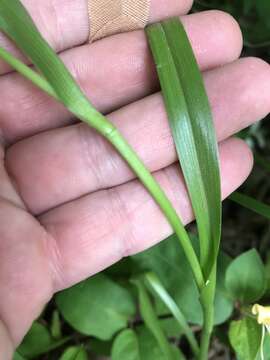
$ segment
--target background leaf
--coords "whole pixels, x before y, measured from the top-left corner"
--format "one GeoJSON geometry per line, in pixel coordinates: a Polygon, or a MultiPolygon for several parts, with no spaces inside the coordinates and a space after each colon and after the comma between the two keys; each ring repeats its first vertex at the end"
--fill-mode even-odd
{"type": "Polygon", "coordinates": [[[251,303],[256,301],[260,299],[263,295],[266,289],[266,277],[265,268],[259,255],[257,251],[253,249],[242,254],[234,260],[232,261],[227,270],[226,275],[226,287],[227,289],[235,300],[238,300],[244,303],[251,303]]]}
{"type": "MultiPolygon", "coordinates": [[[[137,330],[140,352],[143,356],[142,360],[168,360],[161,350],[155,338],[151,332],[144,326],[140,326],[137,330]]],[[[173,360],[179,360],[184,359],[182,355],[179,351],[175,346],[171,346],[172,352],[173,360]]]]}
{"type": "Polygon", "coordinates": [[[255,360],[260,347],[262,333],[262,329],[260,325],[254,320],[248,317],[246,317],[241,320],[237,321],[232,321],[230,325],[229,336],[230,342],[239,359],[240,360],[255,360]]]}
{"type": "Polygon", "coordinates": [[[73,346],[75,347],[70,347],[66,349],[59,360],[88,360],[89,358],[86,351],[83,347],[77,347],[73,346]]]}
{"type": "Polygon", "coordinates": [[[13,356],[13,360],[27,360],[25,358],[21,356],[18,352],[15,352],[13,356]]]}
{"type": "Polygon", "coordinates": [[[159,318],[159,321],[160,325],[168,338],[174,338],[178,340],[182,337],[183,333],[183,331],[178,322],[173,318],[168,317],[166,318],[159,318]]]}
{"type": "Polygon", "coordinates": [[[127,290],[111,280],[103,274],[99,274],[75,286],[56,295],[56,302],[59,310],[68,323],[75,329],[83,334],[95,336],[100,339],[107,340],[111,338],[116,332],[126,327],[129,320],[135,312],[135,305],[132,297],[127,290]]]}
{"type": "Polygon", "coordinates": [[[143,360],[143,358],[140,354],[139,345],[136,333],[132,330],[128,329],[123,331],[118,335],[114,341],[112,349],[112,360],[143,360]]]}
{"type": "Polygon", "coordinates": [[[139,295],[139,303],[140,313],[145,324],[154,336],[167,360],[173,360],[174,356],[170,345],[161,327],[158,319],[152,304],[150,298],[144,285],[143,280],[137,279],[132,281],[137,287],[139,295]]]}
{"type": "Polygon", "coordinates": [[[27,334],[23,340],[22,344],[19,346],[17,350],[19,354],[30,359],[34,358],[39,355],[44,354],[62,345],[70,339],[67,337],[57,340],[54,339],[47,328],[43,325],[37,322],[34,322],[30,330],[27,334]]]}
{"type": "Polygon", "coordinates": [[[193,351],[195,355],[199,353],[199,347],[194,335],[185,318],[185,317],[180,309],[177,305],[174,300],[166,290],[155,273],[149,271],[145,276],[146,283],[155,294],[162,300],[165,305],[175,318],[183,332],[187,338],[193,351]]]}

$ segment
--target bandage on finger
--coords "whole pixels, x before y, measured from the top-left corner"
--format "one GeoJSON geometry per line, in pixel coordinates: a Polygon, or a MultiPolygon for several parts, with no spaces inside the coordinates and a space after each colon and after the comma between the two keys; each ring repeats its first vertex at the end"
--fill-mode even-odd
{"type": "Polygon", "coordinates": [[[150,0],[89,0],[88,6],[90,22],[90,28],[89,43],[105,37],[124,32],[142,29],[146,26],[149,19],[150,11],[150,0]]]}

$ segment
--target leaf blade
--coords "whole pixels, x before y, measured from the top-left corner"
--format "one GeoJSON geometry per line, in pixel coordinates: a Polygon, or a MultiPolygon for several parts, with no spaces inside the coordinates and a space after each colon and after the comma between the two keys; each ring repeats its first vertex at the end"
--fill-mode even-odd
{"type": "Polygon", "coordinates": [[[221,197],[218,152],[210,108],[200,74],[190,44],[179,20],[170,20],[161,24],[150,25],[147,30],[149,42],[156,64],[169,120],[179,159],[188,189],[198,226],[200,237],[201,263],[205,276],[208,277],[215,263],[219,247],[221,232],[221,197]],[[179,56],[184,54],[184,58],[179,56]]]}
{"type": "Polygon", "coordinates": [[[129,360],[142,360],[142,357],[140,356],[139,345],[138,339],[136,334],[133,330],[129,329],[125,329],[127,330],[124,330],[118,335],[114,341],[112,348],[112,360],[120,360],[124,359],[129,360]]]}
{"type": "Polygon", "coordinates": [[[174,300],[163,286],[156,274],[152,272],[145,274],[145,278],[147,282],[155,292],[162,300],[166,306],[170,311],[179,324],[187,338],[194,353],[196,356],[199,352],[199,348],[196,339],[183,314],[178,306],[174,300]]]}
{"type": "Polygon", "coordinates": [[[139,302],[140,312],[143,319],[147,327],[155,337],[166,359],[173,360],[174,356],[170,345],[160,325],[156,314],[151,303],[151,301],[147,293],[146,289],[142,280],[141,279],[137,279],[132,281],[136,286],[138,290],[139,296],[139,302]]]}
{"type": "Polygon", "coordinates": [[[252,249],[242,254],[232,261],[228,268],[226,273],[226,277],[225,281],[227,290],[231,293],[231,295],[235,300],[239,300],[244,303],[252,303],[260,299],[263,295],[266,289],[266,274],[264,265],[259,255],[255,249],[252,249]]]}
{"type": "Polygon", "coordinates": [[[126,327],[130,318],[135,314],[135,305],[133,299],[128,291],[124,288],[111,280],[103,274],[99,274],[57,294],[56,299],[57,306],[60,312],[67,322],[75,329],[83,334],[94,336],[102,340],[109,340],[118,331],[126,327]]]}
{"type": "Polygon", "coordinates": [[[270,206],[259,201],[247,195],[243,194],[239,192],[234,192],[229,198],[229,199],[238,204],[262,216],[270,220],[270,206]]]}

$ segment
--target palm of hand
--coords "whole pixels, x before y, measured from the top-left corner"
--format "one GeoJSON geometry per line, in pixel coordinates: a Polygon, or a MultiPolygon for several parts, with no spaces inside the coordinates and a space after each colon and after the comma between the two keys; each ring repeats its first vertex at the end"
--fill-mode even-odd
{"type": "MultiPolygon", "coordinates": [[[[0,185],[0,287],[1,291],[0,306],[0,349],[12,348],[20,341],[34,319],[54,293],[100,271],[123,257],[143,250],[169,235],[171,230],[155,203],[115,152],[102,138],[82,124],[74,123],[70,125],[70,115],[58,104],[34,88],[17,74],[11,73],[4,64],[0,62],[0,86],[5,89],[0,107],[0,121],[3,143],[1,150],[0,185]]],[[[72,3],[64,0],[61,8],[54,8],[56,17],[49,26],[45,27],[42,19],[45,13],[53,9],[53,1],[45,8],[42,0],[38,6],[32,0],[24,0],[25,4],[32,13],[44,34],[74,73],[82,87],[99,109],[107,113],[119,108],[109,116],[136,150],[154,174],[176,207],[185,223],[192,221],[192,213],[183,182],[179,182],[180,172],[176,163],[176,156],[160,93],[149,95],[155,91],[157,82],[148,48],[142,31],[114,36],[90,45],[80,45],[87,40],[87,13],[84,2],[78,0],[72,3]],[[70,22],[80,24],[72,34],[69,32],[70,22]]],[[[270,109],[269,89],[270,71],[268,65],[257,59],[236,60],[241,50],[241,38],[238,26],[228,15],[218,12],[208,12],[182,17],[202,71],[213,111],[220,147],[223,197],[225,197],[243,182],[252,167],[252,155],[244,142],[228,138],[241,129],[266,115],[270,109]]],[[[180,4],[171,0],[166,8],[168,15],[184,14],[192,3],[183,0],[180,4]]],[[[152,22],[161,19],[165,9],[161,1],[156,1],[152,11],[152,22]]],[[[5,39],[0,39],[9,49],[10,45],[5,39]]]]}

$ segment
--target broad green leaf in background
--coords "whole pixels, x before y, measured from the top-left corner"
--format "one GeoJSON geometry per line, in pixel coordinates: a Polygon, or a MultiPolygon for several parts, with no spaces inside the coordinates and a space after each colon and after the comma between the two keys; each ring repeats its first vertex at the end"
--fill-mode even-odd
{"type": "Polygon", "coordinates": [[[143,320],[145,324],[154,336],[167,360],[173,360],[174,356],[170,345],[160,325],[159,321],[152,304],[150,298],[144,285],[143,280],[140,279],[132,280],[132,281],[136,286],[138,290],[139,298],[139,303],[140,313],[143,320]]]}
{"type": "Polygon", "coordinates": [[[21,356],[18,352],[15,352],[13,356],[13,360],[27,360],[25,358],[21,356]]]}
{"type": "Polygon", "coordinates": [[[37,322],[34,322],[31,328],[25,337],[22,343],[17,350],[19,354],[30,359],[34,358],[39,355],[44,354],[62,345],[71,338],[67,337],[57,340],[54,339],[47,328],[43,325],[37,322]]]}
{"type": "Polygon", "coordinates": [[[177,305],[174,300],[166,290],[155,273],[150,272],[145,275],[146,284],[154,291],[157,296],[159,296],[162,301],[178,322],[183,332],[187,338],[194,353],[194,355],[198,355],[199,351],[199,347],[195,337],[185,318],[185,317],[180,309],[177,305]]]}
{"type": "MultiPolygon", "coordinates": [[[[142,360],[168,360],[167,358],[161,350],[155,338],[151,332],[144,326],[140,326],[137,330],[140,352],[143,356],[142,360]]],[[[171,345],[172,352],[173,356],[173,360],[185,360],[185,359],[182,354],[176,346],[171,345]]]]}
{"type": "Polygon", "coordinates": [[[159,344],[158,343],[153,335],[145,326],[142,326],[138,328],[138,338],[140,350],[140,354],[144,354],[144,356],[143,360],[154,360],[152,359],[159,360],[167,360],[160,348],[159,344]]]}
{"type": "Polygon", "coordinates": [[[230,293],[233,298],[247,304],[252,303],[260,299],[263,295],[266,289],[266,277],[265,268],[260,257],[258,253],[255,249],[253,249],[242,254],[238,257],[232,261],[227,270],[226,275],[226,288],[230,293]]]}
{"type": "Polygon", "coordinates": [[[136,334],[133,330],[129,329],[126,329],[121,332],[115,339],[112,349],[112,360],[143,360],[143,357],[141,357],[139,347],[138,339],[136,334]]]}
{"type": "Polygon", "coordinates": [[[57,306],[62,315],[71,326],[78,331],[86,335],[91,335],[103,340],[108,340],[118,331],[126,327],[128,322],[135,313],[135,305],[132,297],[127,290],[111,280],[103,274],[99,274],[69,289],[57,294],[56,299],[57,306]]]}
{"type": "Polygon", "coordinates": [[[218,151],[211,111],[201,75],[187,36],[179,18],[148,26],[147,33],[149,41],[156,64],[167,112],[179,159],[193,207],[198,227],[200,243],[201,266],[207,279],[216,261],[219,247],[221,232],[221,198],[218,151]]]}
{"type": "Polygon", "coordinates": [[[261,351],[259,351],[258,356],[257,354],[256,360],[270,360],[270,336],[268,335],[265,336],[264,346],[263,344],[263,349],[264,359],[261,358],[261,351]]]}
{"type": "Polygon", "coordinates": [[[168,338],[174,338],[178,340],[182,337],[183,333],[183,331],[178,322],[172,317],[167,317],[163,318],[159,318],[160,325],[163,330],[168,338]]]}
{"type": "Polygon", "coordinates": [[[62,355],[59,360],[89,360],[89,358],[86,351],[83,347],[79,346],[74,346],[66,349],[62,355]]]}
{"type": "Polygon", "coordinates": [[[232,321],[230,325],[229,336],[230,342],[233,348],[237,355],[239,360],[255,360],[257,355],[260,348],[262,333],[262,328],[253,318],[246,317],[238,321],[232,321]]]}
{"type": "MultiPolygon", "coordinates": [[[[153,271],[159,278],[165,288],[174,300],[183,313],[188,322],[198,324],[202,324],[202,315],[201,306],[199,300],[199,294],[188,263],[183,252],[179,247],[177,238],[174,235],[159,244],[140,254],[133,256],[132,258],[136,266],[135,269],[138,272],[140,268],[142,272],[153,271]]],[[[233,303],[225,287],[225,272],[231,260],[223,253],[219,256],[218,265],[218,273],[217,290],[215,304],[215,323],[220,324],[227,320],[230,316],[233,310],[233,303]]],[[[198,248],[198,241],[196,237],[192,237],[194,247],[198,248]]]]}
{"type": "Polygon", "coordinates": [[[105,341],[100,340],[96,338],[91,338],[89,342],[89,346],[88,346],[91,352],[96,353],[94,354],[99,355],[105,357],[109,357],[111,354],[111,350],[113,342],[113,340],[105,341]]]}
{"type": "Polygon", "coordinates": [[[235,192],[229,197],[230,199],[231,200],[248,209],[270,220],[270,206],[259,201],[251,197],[241,193],[237,192],[235,192]]]}

